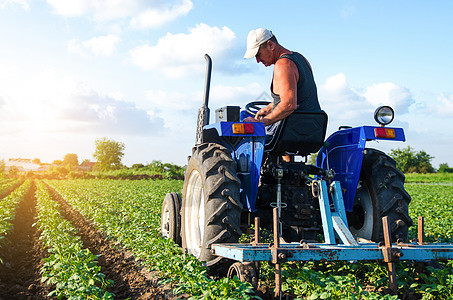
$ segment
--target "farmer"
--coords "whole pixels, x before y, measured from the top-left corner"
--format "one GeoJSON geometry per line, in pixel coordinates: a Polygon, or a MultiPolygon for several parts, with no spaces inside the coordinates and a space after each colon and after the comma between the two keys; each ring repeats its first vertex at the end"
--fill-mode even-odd
{"type": "Polygon", "coordinates": [[[247,50],[244,56],[246,59],[255,57],[258,64],[263,63],[266,67],[274,65],[273,77],[270,88],[273,101],[268,105],[257,112],[255,118],[249,117],[243,120],[246,122],[263,122],[266,127],[267,135],[272,135],[275,131],[280,121],[296,110],[305,111],[320,111],[321,109],[318,101],[317,90],[310,64],[303,55],[285,48],[279,44],[276,38],[271,31],[263,28],[259,28],[249,32],[247,39],[247,50]]]}

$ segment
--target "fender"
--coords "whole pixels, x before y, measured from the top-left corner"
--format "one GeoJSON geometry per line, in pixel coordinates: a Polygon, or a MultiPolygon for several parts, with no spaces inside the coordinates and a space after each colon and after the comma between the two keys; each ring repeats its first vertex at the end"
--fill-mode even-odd
{"type": "Polygon", "coordinates": [[[261,167],[264,154],[264,147],[266,135],[264,124],[260,122],[247,123],[235,122],[219,122],[204,126],[203,131],[209,134],[204,135],[203,142],[210,142],[214,141],[223,145],[231,150],[233,160],[237,161],[237,175],[241,182],[241,187],[240,194],[242,204],[251,212],[255,211],[256,200],[261,167]],[[233,126],[236,124],[246,124],[253,125],[253,133],[234,133],[233,126]],[[218,139],[218,137],[223,137],[223,139],[218,139]]]}
{"type": "Polygon", "coordinates": [[[333,180],[338,180],[341,184],[346,211],[352,211],[355,195],[357,188],[361,170],[365,146],[367,141],[374,140],[401,141],[405,141],[404,129],[400,128],[365,126],[345,129],[335,132],[325,141],[324,145],[320,150],[316,161],[316,165],[324,169],[332,169],[335,173],[333,180]]]}

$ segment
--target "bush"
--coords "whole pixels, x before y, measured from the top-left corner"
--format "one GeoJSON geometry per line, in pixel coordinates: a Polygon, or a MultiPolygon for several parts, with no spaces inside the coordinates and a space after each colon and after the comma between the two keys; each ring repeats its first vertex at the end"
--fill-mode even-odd
{"type": "Polygon", "coordinates": [[[145,167],[145,165],[141,163],[135,163],[137,164],[133,164],[131,168],[134,169],[140,169],[145,167]]]}
{"type": "Polygon", "coordinates": [[[434,173],[435,171],[431,164],[431,161],[434,157],[431,156],[424,151],[416,151],[409,146],[407,148],[399,149],[392,149],[390,155],[394,160],[395,158],[397,168],[404,173],[434,173]]]}
{"type": "Polygon", "coordinates": [[[448,164],[446,163],[441,163],[439,166],[438,172],[441,173],[453,173],[453,168],[450,168],[448,164]]]}

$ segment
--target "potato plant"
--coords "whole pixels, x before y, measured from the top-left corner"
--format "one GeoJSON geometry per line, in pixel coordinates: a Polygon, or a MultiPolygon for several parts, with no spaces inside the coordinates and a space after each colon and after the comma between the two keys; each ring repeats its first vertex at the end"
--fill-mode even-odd
{"type": "Polygon", "coordinates": [[[176,283],[174,291],[177,295],[184,293],[191,295],[191,299],[244,299],[259,298],[253,295],[253,290],[250,284],[240,282],[238,279],[224,279],[216,281],[207,276],[205,267],[191,255],[185,255],[180,247],[175,244],[170,240],[162,239],[160,231],[160,214],[162,200],[167,192],[181,190],[182,182],[173,180],[145,181],[86,180],[78,180],[74,181],[48,181],[56,189],[73,208],[78,210],[89,219],[111,239],[133,252],[150,269],[159,271],[164,279],[163,283],[176,283]]]}
{"type": "MultiPolygon", "coordinates": [[[[26,180],[20,187],[15,190],[8,196],[0,200],[0,247],[2,246],[1,242],[12,228],[13,226],[11,222],[14,218],[16,209],[18,204],[22,201],[29,190],[31,186],[31,180],[26,180]]],[[[2,261],[0,257],[0,264],[2,261]]]]}
{"type": "Polygon", "coordinates": [[[52,199],[46,187],[42,182],[38,181],[36,191],[38,218],[37,225],[41,231],[41,238],[50,256],[44,259],[44,263],[41,269],[42,277],[42,281],[55,288],[47,296],[52,297],[71,299],[113,299],[114,295],[104,290],[114,282],[105,279],[105,275],[100,272],[100,267],[96,264],[97,257],[87,249],[83,247],[81,237],[77,235],[77,231],[70,222],[61,216],[59,204],[52,199]]]}
{"type": "Polygon", "coordinates": [[[20,180],[19,179],[1,178],[0,179],[0,198],[2,198],[6,196],[6,195],[10,193],[20,184],[20,180]]]}
{"type": "MultiPolygon", "coordinates": [[[[206,276],[206,269],[193,256],[184,254],[182,249],[169,240],[160,237],[160,214],[162,200],[167,192],[181,190],[182,182],[175,180],[152,180],[130,181],[106,180],[74,180],[70,181],[48,181],[56,189],[73,208],[78,210],[88,218],[112,240],[130,250],[150,269],[159,271],[164,282],[175,284],[174,293],[179,294],[187,293],[194,299],[220,299],[235,298],[248,299],[253,297],[251,286],[240,282],[236,279],[224,279],[215,281],[206,276]]],[[[314,299],[342,299],[346,296],[351,299],[396,299],[397,296],[383,295],[379,291],[388,286],[387,271],[385,264],[369,262],[347,263],[334,262],[310,263],[284,264],[283,276],[284,280],[283,289],[296,297],[314,299]]],[[[453,189],[453,185],[447,182],[426,184],[418,183],[405,184],[412,197],[409,214],[415,221],[419,215],[426,216],[426,235],[429,242],[452,242],[453,212],[449,204],[453,189]]],[[[417,274],[412,262],[402,262],[397,264],[398,288],[401,293],[415,293],[421,295],[426,299],[449,299],[453,290],[452,263],[441,263],[441,269],[428,268],[431,275],[417,274]]],[[[273,284],[273,269],[263,262],[261,270],[261,280],[273,284]]],[[[410,239],[416,236],[417,229],[415,225],[410,232],[410,239]]]]}

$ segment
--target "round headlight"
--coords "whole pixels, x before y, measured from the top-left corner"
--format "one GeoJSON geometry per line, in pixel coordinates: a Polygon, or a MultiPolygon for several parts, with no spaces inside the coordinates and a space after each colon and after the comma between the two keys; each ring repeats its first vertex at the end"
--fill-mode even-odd
{"type": "Polygon", "coordinates": [[[394,113],[393,109],[389,106],[381,106],[376,109],[374,114],[374,118],[376,121],[377,122],[382,125],[387,125],[391,123],[393,121],[394,117],[394,113]]]}

